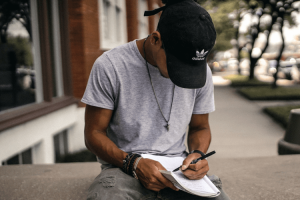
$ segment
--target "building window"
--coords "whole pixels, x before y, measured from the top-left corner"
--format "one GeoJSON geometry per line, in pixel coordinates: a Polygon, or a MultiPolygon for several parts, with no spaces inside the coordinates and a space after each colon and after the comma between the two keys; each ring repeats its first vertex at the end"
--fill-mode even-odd
{"type": "Polygon", "coordinates": [[[63,158],[63,156],[67,154],[68,152],[68,137],[67,130],[64,130],[64,131],[60,133],[55,135],[54,137],[54,141],[55,157],[55,161],[58,162],[63,158]]]}
{"type": "Polygon", "coordinates": [[[121,0],[98,0],[99,12],[99,19],[100,26],[99,24],[100,32],[99,30],[100,36],[100,48],[103,50],[108,50],[113,48],[119,45],[123,44],[127,42],[126,21],[126,16],[125,1],[121,0]]]}
{"type": "Polygon", "coordinates": [[[36,36],[33,29],[32,25],[36,18],[33,14],[32,8],[30,0],[8,1],[3,2],[0,8],[0,31],[1,36],[0,47],[0,111],[28,104],[33,103],[39,100],[38,93],[42,88],[37,83],[41,77],[39,73],[40,69],[39,59],[36,53],[38,45],[36,36]]]}
{"type": "MultiPolygon", "coordinates": [[[[0,51],[0,111],[1,111],[32,103],[43,101],[42,75],[41,72],[42,70],[39,51],[40,46],[38,24],[38,20],[36,4],[36,0],[17,0],[15,1],[8,1],[0,4],[0,28],[1,32],[0,51]]],[[[61,64],[62,65],[61,59],[60,32],[58,0],[48,1],[47,2],[50,35],[52,72],[53,83],[52,92],[52,96],[55,97],[63,96],[63,85],[61,64]]]]}
{"type": "Polygon", "coordinates": [[[146,35],[149,35],[148,18],[149,17],[144,17],[144,11],[148,10],[147,0],[138,0],[138,21],[139,23],[138,28],[139,38],[144,38],[148,36],[146,35]]]}
{"type": "Polygon", "coordinates": [[[30,148],[26,150],[2,162],[2,165],[9,165],[26,164],[32,164],[32,149],[30,148]]]}
{"type": "Polygon", "coordinates": [[[76,102],[72,95],[72,87],[69,48],[68,14],[64,11],[68,9],[68,4],[67,0],[15,0],[13,1],[1,1],[0,6],[0,131],[4,130],[44,115],[76,102]]]}

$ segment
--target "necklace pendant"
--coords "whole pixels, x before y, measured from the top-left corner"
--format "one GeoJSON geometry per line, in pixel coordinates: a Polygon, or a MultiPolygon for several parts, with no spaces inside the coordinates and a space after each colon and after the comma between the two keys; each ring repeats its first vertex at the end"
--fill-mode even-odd
{"type": "Polygon", "coordinates": [[[168,132],[170,128],[170,124],[168,124],[165,126],[167,129],[168,132]]]}

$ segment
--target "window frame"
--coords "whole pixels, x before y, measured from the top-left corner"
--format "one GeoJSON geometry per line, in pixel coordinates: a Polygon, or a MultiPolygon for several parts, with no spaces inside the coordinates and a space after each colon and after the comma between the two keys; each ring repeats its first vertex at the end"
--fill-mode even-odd
{"type": "Polygon", "coordinates": [[[99,29],[100,39],[100,44],[99,46],[101,50],[109,50],[123,44],[127,42],[127,30],[126,9],[126,2],[122,0],[117,1],[117,5],[115,0],[98,0],[99,29]],[[116,24],[118,20],[116,18],[116,8],[118,8],[120,12],[120,31],[121,39],[119,40],[116,39],[117,35],[116,35],[117,30],[115,30],[116,28],[116,24]],[[106,19],[104,15],[104,5],[103,1],[106,1],[110,3],[111,8],[110,8],[107,13],[109,17],[110,15],[109,21],[110,19],[110,24],[107,25],[105,21],[106,19]],[[110,35],[110,38],[106,38],[105,28],[108,28],[108,35],[110,35]]]}
{"type": "Polygon", "coordinates": [[[149,18],[145,17],[144,16],[143,14],[145,10],[148,10],[148,0],[138,0],[138,38],[140,39],[148,36],[149,34],[149,18]]]}
{"type": "Polygon", "coordinates": [[[71,75],[71,70],[69,40],[68,5],[68,0],[58,0],[59,7],[58,11],[60,17],[59,21],[60,25],[60,38],[64,39],[60,41],[62,74],[63,78],[63,88],[64,94],[60,97],[52,97],[52,89],[53,85],[52,80],[52,72],[51,67],[52,65],[51,56],[48,11],[47,6],[47,0],[36,0],[37,5],[38,27],[39,46],[40,54],[43,95],[43,100],[40,102],[38,101],[34,103],[2,111],[0,114],[0,131],[16,126],[39,117],[55,111],[67,106],[78,102],[78,100],[73,97],[71,75]]]}

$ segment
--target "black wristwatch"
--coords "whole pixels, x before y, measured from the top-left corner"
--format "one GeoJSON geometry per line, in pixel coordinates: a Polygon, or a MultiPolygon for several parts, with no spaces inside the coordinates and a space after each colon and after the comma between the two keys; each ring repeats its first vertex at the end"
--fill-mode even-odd
{"type": "Polygon", "coordinates": [[[204,156],[205,155],[202,151],[198,150],[193,150],[188,154],[197,153],[201,154],[201,156],[204,156]]]}

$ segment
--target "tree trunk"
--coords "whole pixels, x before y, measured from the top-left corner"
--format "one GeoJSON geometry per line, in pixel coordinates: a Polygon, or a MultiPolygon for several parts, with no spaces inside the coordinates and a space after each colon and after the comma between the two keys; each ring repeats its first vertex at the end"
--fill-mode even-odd
{"type": "Polygon", "coordinates": [[[238,62],[238,74],[241,75],[241,68],[240,64],[241,60],[241,56],[240,55],[242,48],[238,46],[237,58],[238,62]]]}
{"type": "Polygon", "coordinates": [[[237,26],[235,31],[236,44],[237,56],[238,64],[238,68],[237,70],[239,75],[241,75],[240,61],[241,57],[240,59],[240,53],[242,48],[240,47],[239,40],[239,26],[242,18],[241,15],[241,11],[239,8],[237,12],[238,24],[238,28],[237,26]]]}
{"type": "Polygon", "coordinates": [[[255,75],[254,77],[254,72],[255,66],[258,60],[258,59],[250,57],[250,69],[249,80],[250,80],[254,79],[255,75]]]}
{"type": "Polygon", "coordinates": [[[274,89],[278,87],[277,82],[278,77],[277,76],[279,70],[280,62],[281,57],[285,46],[285,42],[283,34],[283,26],[284,20],[282,16],[282,21],[280,25],[280,30],[282,41],[281,49],[280,50],[277,58],[276,59],[277,63],[276,67],[276,71],[273,76],[274,77],[274,81],[272,85],[272,89],[273,87],[274,89]]]}

